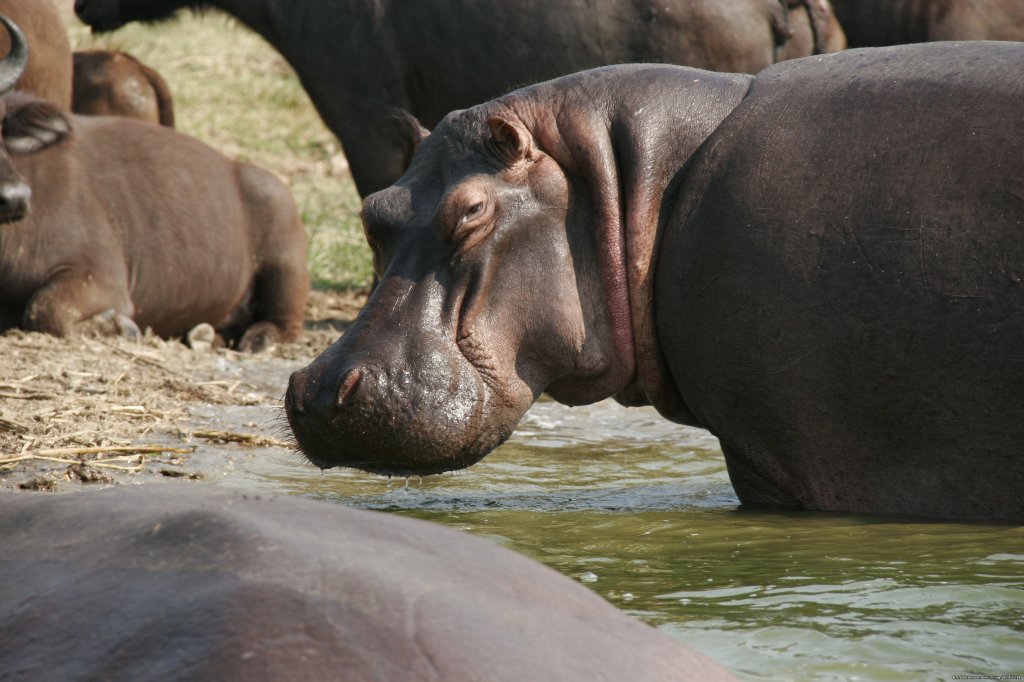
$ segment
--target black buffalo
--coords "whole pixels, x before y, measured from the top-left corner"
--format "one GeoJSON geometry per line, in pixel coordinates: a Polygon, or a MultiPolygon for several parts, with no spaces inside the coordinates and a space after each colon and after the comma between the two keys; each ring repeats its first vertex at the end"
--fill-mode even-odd
{"type": "Polygon", "coordinates": [[[454,5],[444,0],[392,3],[375,0],[244,0],[75,0],[77,15],[98,30],[113,30],[130,21],[166,19],[182,8],[217,8],[232,14],[275,46],[294,68],[324,121],[340,139],[358,189],[363,196],[388,186],[404,171],[410,149],[388,113],[394,109],[406,109],[430,127],[451,110],[476,104],[516,87],[595,66],[630,61],[676,63],[720,71],[753,73],[779,60],[843,48],[846,42],[825,0],[608,0],[595,4],[586,0],[487,0],[454,5]]]}

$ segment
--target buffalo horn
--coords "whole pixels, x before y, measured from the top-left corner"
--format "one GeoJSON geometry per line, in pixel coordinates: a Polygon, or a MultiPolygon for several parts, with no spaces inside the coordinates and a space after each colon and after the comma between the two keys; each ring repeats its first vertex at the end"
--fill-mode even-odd
{"type": "Polygon", "coordinates": [[[25,70],[28,60],[28,48],[26,39],[20,28],[6,16],[0,14],[0,21],[6,28],[10,36],[11,44],[9,54],[0,61],[0,94],[5,94],[13,88],[25,70]]]}

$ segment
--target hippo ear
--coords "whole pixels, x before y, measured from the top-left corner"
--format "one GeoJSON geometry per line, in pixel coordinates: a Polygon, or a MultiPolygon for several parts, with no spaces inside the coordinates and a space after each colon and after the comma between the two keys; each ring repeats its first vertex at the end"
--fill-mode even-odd
{"type": "Polygon", "coordinates": [[[534,150],[532,136],[520,122],[500,116],[492,116],[487,121],[491,136],[491,147],[500,157],[511,165],[534,156],[534,150]]]}
{"type": "Polygon", "coordinates": [[[2,123],[4,145],[11,153],[22,154],[34,153],[60,142],[71,134],[71,126],[64,114],[55,106],[41,100],[29,98],[9,97],[7,101],[7,111],[2,123]]]}

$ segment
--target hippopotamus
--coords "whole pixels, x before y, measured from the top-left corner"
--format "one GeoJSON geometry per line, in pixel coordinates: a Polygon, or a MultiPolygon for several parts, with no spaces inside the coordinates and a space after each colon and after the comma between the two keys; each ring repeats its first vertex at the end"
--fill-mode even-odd
{"type": "Polygon", "coordinates": [[[352,682],[488,681],[613,682],[735,681],[721,666],[675,639],[623,613],[580,584],[509,549],[433,523],[314,501],[168,482],[53,496],[34,493],[0,493],[0,583],[13,589],[0,589],[0,672],[4,677],[73,680],[230,680],[337,679],[352,682]]]}
{"type": "Polygon", "coordinates": [[[288,187],[266,170],[230,160],[198,140],[168,128],[115,117],[73,115],[29,94],[10,90],[27,65],[26,36],[3,14],[0,21],[11,34],[12,52],[0,62],[0,281],[0,332],[16,327],[63,336],[83,329],[119,332],[134,337],[146,328],[163,337],[179,337],[202,325],[241,350],[258,351],[280,341],[293,341],[301,335],[309,281],[306,265],[306,233],[288,187]]]}
{"type": "Polygon", "coordinates": [[[386,474],[429,474],[470,466],[504,441],[541,392],[571,406],[613,397],[627,405],[650,404],[670,420],[707,429],[719,439],[734,489],[743,505],[971,518],[1024,518],[1023,393],[1019,367],[1024,351],[1024,45],[979,41],[854,50],[782,63],[751,77],[662,65],[623,65],[587,71],[528,87],[447,117],[429,134],[424,130],[409,169],[395,185],[366,199],[361,212],[381,283],[346,334],[290,380],[285,408],[298,444],[309,460],[320,467],[348,466],[386,474]]]}

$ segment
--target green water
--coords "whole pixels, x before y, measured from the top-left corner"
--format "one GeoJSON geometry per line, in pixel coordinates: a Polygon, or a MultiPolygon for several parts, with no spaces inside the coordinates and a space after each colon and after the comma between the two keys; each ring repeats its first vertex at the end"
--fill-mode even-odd
{"type": "Polygon", "coordinates": [[[1024,675],[1024,527],[1002,524],[937,523],[911,519],[830,514],[739,511],[715,440],[702,431],[673,426],[648,409],[626,409],[609,402],[573,410],[544,401],[529,413],[512,441],[466,472],[422,479],[392,481],[345,471],[320,472],[285,454],[248,463],[231,482],[428,519],[486,537],[524,553],[585,584],[617,606],[710,655],[746,680],[949,680],[961,674],[1024,675]]]}

